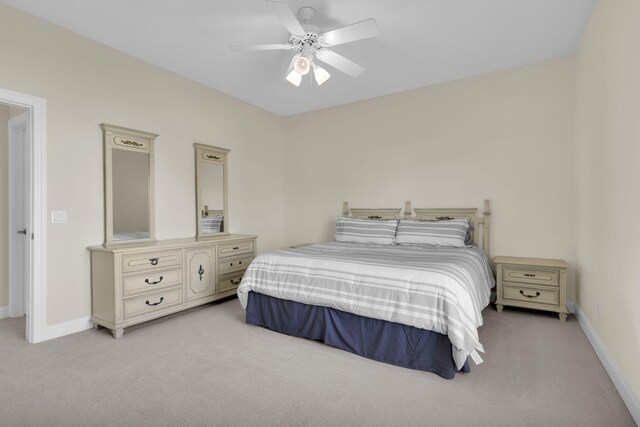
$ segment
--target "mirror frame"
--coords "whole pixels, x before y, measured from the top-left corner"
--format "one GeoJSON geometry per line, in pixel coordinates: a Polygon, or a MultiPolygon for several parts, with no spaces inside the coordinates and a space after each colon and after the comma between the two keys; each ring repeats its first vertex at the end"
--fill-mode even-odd
{"type": "Polygon", "coordinates": [[[228,199],[227,160],[229,149],[212,146],[198,143],[194,143],[195,155],[196,193],[196,239],[209,239],[224,236],[229,234],[228,199]],[[203,234],[201,220],[202,216],[201,209],[202,191],[204,183],[200,182],[200,171],[202,163],[211,163],[222,164],[223,168],[223,220],[224,227],[221,233],[203,234]]]}
{"type": "Polygon", "coordinates": [[[104,193],[105,233],[104,246],[120,244],[135,244],[155,241],[155,214],[154,185],[154,141],[159,135],[104,123],[103,123],[99,125],[103,131],[104,153],[104,193]],[[113,172],[112,151],[113,149],[147,153],[149,157],[148,200],[148,219],[149,237],[143,239],[113,240],[113,172]]]}

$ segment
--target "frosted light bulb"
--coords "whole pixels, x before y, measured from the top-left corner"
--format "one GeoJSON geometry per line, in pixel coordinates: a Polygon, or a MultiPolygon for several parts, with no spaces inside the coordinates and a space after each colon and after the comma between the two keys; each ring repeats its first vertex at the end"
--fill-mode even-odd
{"type": "Polygon", "coordinates": [[[310,70],[310,62],[306,57],[302,56],[295,61],[294,66],[294,70],[300,75],[306,75],[310,70]]]}

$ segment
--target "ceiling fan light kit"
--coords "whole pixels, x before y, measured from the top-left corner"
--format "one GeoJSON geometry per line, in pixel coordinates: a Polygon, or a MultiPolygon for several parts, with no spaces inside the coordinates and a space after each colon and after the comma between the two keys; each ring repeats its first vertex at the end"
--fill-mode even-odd
{"type": "Polygon", "coordinates": [[[312,64],[314,71],[314,76],[317,84],[320,86],[330,78],[330,74],[323,68],[314,63],[312,64]]]}
{"type": "Polygon", "coordinates": [[[289,33],[288,43],[252,45],[234,45],[229,48],[234,51],[291,50],[297,50],[285,75],[285,79],[295,86],[299,86],[303,76],[313,69],[314,79],[319,86],[325,83],[331,76],[329,72],[316,63],[316,59],[354,78],[358,76],[364,71],[363,67],[328,48],[333,46],[377,36],[380,32],[374,19],[369,19],[334,30],[322,33],[317,26],[310,24],[316,12],[312,7],[301,7],[298,12],[299,20],[285,3],[280,1],[266,0],[266,3],[280,20],[289,33]]]}

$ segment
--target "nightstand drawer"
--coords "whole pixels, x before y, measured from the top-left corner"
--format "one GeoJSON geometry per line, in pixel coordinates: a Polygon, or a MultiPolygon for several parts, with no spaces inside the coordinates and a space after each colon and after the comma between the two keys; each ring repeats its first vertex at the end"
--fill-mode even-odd
{"type": "Polygon", "coordinates": [[[559,270],[540,270],[523,267],[520,268],[516,267],[505,267],[503,269],[503,280],[509,282],[525,283],[552,286],[559,286],[559,270]]]}
{"type": "Polygon", "coordinates": [[[550,289],[513,285],[505,283],[503,285],[503,293],[502,298],[509,300],[540,304],[546,304],[556,306],[559,304],[559,291],[556,289],[550,289]]]}

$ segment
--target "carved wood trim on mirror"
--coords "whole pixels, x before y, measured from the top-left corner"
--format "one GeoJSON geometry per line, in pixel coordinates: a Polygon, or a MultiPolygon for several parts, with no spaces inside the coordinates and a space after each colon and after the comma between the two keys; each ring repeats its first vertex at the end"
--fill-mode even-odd
{"type": "Polygon", "coordinates": [[[154,182],[154,141],[159,135],[104,123],[100,125],[103,132],[104,154],[105,222],[105,236],[104,245],[124,244],[150,242],[155,240],[154,182]]]}
{"type": "Polygon", "coordinates": [[[196,197],[196,212],[197,238],[213,238],[229,234],[229,224],[227,194],[227,157],[230,150],[203,144],[195,143],[196,197]]]}

